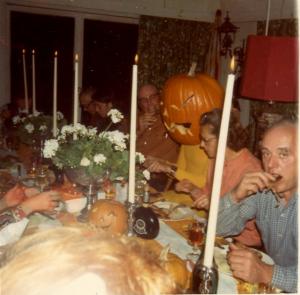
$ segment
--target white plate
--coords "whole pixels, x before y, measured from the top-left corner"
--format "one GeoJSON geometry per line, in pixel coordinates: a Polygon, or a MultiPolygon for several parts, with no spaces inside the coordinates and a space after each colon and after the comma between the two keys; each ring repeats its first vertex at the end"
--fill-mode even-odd
{"type": "MultiPolygon", "coordinates": [[[[183,205],[181,206],[183,207],[179,207],[170,213],[169,218],[166,219],[168,220],[180,220],[192,217],[196,214],[195,213],[190,207],[183,205]]],[[[165,201],[158,201],[152,204],[161,209],[166,209],[166,213],[176,206],[179,205],[179,204],[175,202],[165,201]]]]}
{"type": "MultiPolygon", "coordinates": [[[[227,262],[226,256],[228,251],[228,245],[225,245],[223,250],[218,247],[215,247],[214,250],[214,257],[217,265],[220,272],[225,274],[232,275],[232,273],[229,266],[227,262]]],[[[274,263],[271,257],[260,251],[256,250],[257,251],[261,254],[262,254],[262,261],[268,264],[273,265],[274,263]]]]}
{"type": "Polygon", "coordinates": [[[79,212],[86,206],[87,200],[86,198],[75,198],[77,199],[72,199],[65,201],[66,209],[69,213],[77,213],[79,212]]]}

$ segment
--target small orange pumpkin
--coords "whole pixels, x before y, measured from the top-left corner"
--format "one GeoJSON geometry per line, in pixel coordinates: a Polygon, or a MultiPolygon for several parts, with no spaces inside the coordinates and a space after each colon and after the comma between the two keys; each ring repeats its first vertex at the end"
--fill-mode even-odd
{"type": "Polygon", "coordinates": [[[127,231],[128,227],[128,216],[127,211],[124,205],[117,201],[108,199],[103,200],[99,200],[93,204],[88,217],[90,223],[94,225],[99,229],[112,234],[123,234],[127,231]]]}
{"type": "Polygon", "coordinates": [[[182,74],[176,75],[167,80],[163,88],[161,112],[163,117],[164,123],[171,137],[180,144],[194,145],[200,143],[199,134],[200,130],[199,125],[200,116],[204,113],[210,111],[215,108],[219,108],[223,106],[224,91],[220,84],[216,80],[205,74],[195,74],[195,69],[196,65],[194,62],[188,74],[182,74]]]}
{"type": "Polygon", "coordinates": [[[170,246],[168,245],[161,251],[160,256],[160,261],[162,266],[169,274],[175,282],[179,290],[183,292],[187,290],[190,284],[191,274],[187,269],[186,264],[184,261],[179,258],[176,254],[168,252],[170,251],[170,246]]]}

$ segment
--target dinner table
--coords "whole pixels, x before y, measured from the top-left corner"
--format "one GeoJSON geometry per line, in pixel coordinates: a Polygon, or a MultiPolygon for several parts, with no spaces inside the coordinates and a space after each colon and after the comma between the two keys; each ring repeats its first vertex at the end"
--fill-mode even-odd
{"type": "MultiPolygon", "coordinates": [[[[150,196],[150,204],[145,205],[167,212],[172,207],[172,214],[160,216],[158,213],[159,227],[159,232],[153,241],[162,249],[168,246],[171,253],[173,253],[186,263],[187,270],[192,272],[192,268],[196,260],[190,258],[190,254],[195,251],[188,241],[188,230],[191,224],[196,221],[205,225],[207,222],[207,213],[204,211],[199,211],[191,208],[191,201],[189,197],[178,194],[173,191],[169,191],[150,196]],[[176,210],[173,209],[177,206],[176,210]]],[[[79,224],[78,217],[82,208],[77,205],[86,203],[86,196],[73,184],[67,181],[62,185],[54,187],[59,190],[66,192],[67,199],[62,198],[60,209],[57,210],[56,214],[51,216],[37,212],[18,222],[10,224],[0,231],[0,255],[10,243],[15,242],[23,236],[31,234],[39,230],[43,230],[61,226],[73,226],[79,224]],[[78,200],[84,200],[78,204],[78,200]]],[[[240,292],[239,287],[243,282],[233,277],[226,259],[229,244],[232,240],[229,238],[225,239],[217,236],[214,251],[214,259],[216,263],[218,274],[218,281],[217,294],[236,294],[240,292]]],[[[263,261],[272,264],[272,259],[262,252],[262,257],[263,261]]],[[[105,198],[105,194],[98,193],[96,197],[98,199],[105,198]]],[[[124,196],[115,195],[116,199],[124,201],[124,196]]],[[[200,247],[198,253],[199,255],[204,247],[200,247]]],[[[18,182],[23,181],[18,174],[18,182]]],[[[26,174],[21,177],[26,180],[26,174]]],[[[24,180],[24,185],[29,184],[24,180]]],[[[155,213],[158,211],[153,209],[155,213]]],[[[257,290],[253,288],[249,290],[257,290]]],[[[188,289],[187,292],[192,292],[188,289]]],[[[17,176],[11,175],[15,178],[17,176]]]]}

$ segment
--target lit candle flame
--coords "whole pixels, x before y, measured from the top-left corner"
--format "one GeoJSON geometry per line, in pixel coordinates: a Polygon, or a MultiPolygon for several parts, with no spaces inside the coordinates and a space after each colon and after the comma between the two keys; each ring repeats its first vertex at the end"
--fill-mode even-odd
{"type": "Polygon", "coordinates": [[[55,50],[54,56],[57,57],[58,56],[58,52],[56,51],[55,50]]]}
{"type": "Polygon", "coordinates": [[[79,60],[78,55],[78,54],[75,54],[75,61],[78,62],[78,58],[79,60]]]}
{"type": "Polygon", "coordinates": [[[22,53],[25,54],[26,50],[24,49],[23,48],[22,53]]]}
{"type": "Polygon", "coordinates": [[[139,63],[138,62],[138,54],[136,54],[134,60],[135,64],[139,63]]]}
{"type": "Polygon", "coordinates": [[[33,48],[32,52],[33,56],[35,54],[35,50],[33,48]]]}
{"type": "Polygon", "coordinates": [[[230,62],[230,69],[233,74],[235,71],[235,66],[236,68],[235,61],[235,56],[233,55],[230,62]]]}

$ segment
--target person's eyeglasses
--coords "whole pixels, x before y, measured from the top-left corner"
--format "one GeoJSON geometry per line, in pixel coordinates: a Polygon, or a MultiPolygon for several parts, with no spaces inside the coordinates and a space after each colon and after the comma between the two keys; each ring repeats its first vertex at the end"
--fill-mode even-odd
{"type": "Polygon", "coordinates": [[[213,141],[217,139],[218,138],[214,137],[206,139],[200,136],[200,144],[202,142],[206,145],[213,141]]]}
{"type": "Polygon", "coordinates": [[[140,97],[137,99],[141,100],[145,100],[143,101],[153,99],[157,97],[159,94],[160,93],[155,93],[150,95],[149,95],[145,97],[140,97]]]}
{"type": "Polygon", "coordinates": [[[81,107],[85,110],[87,110],[90,106],[91,105],[95,102],[92,100],[88,103],[86,104],[81,104],[81,107]]]}

